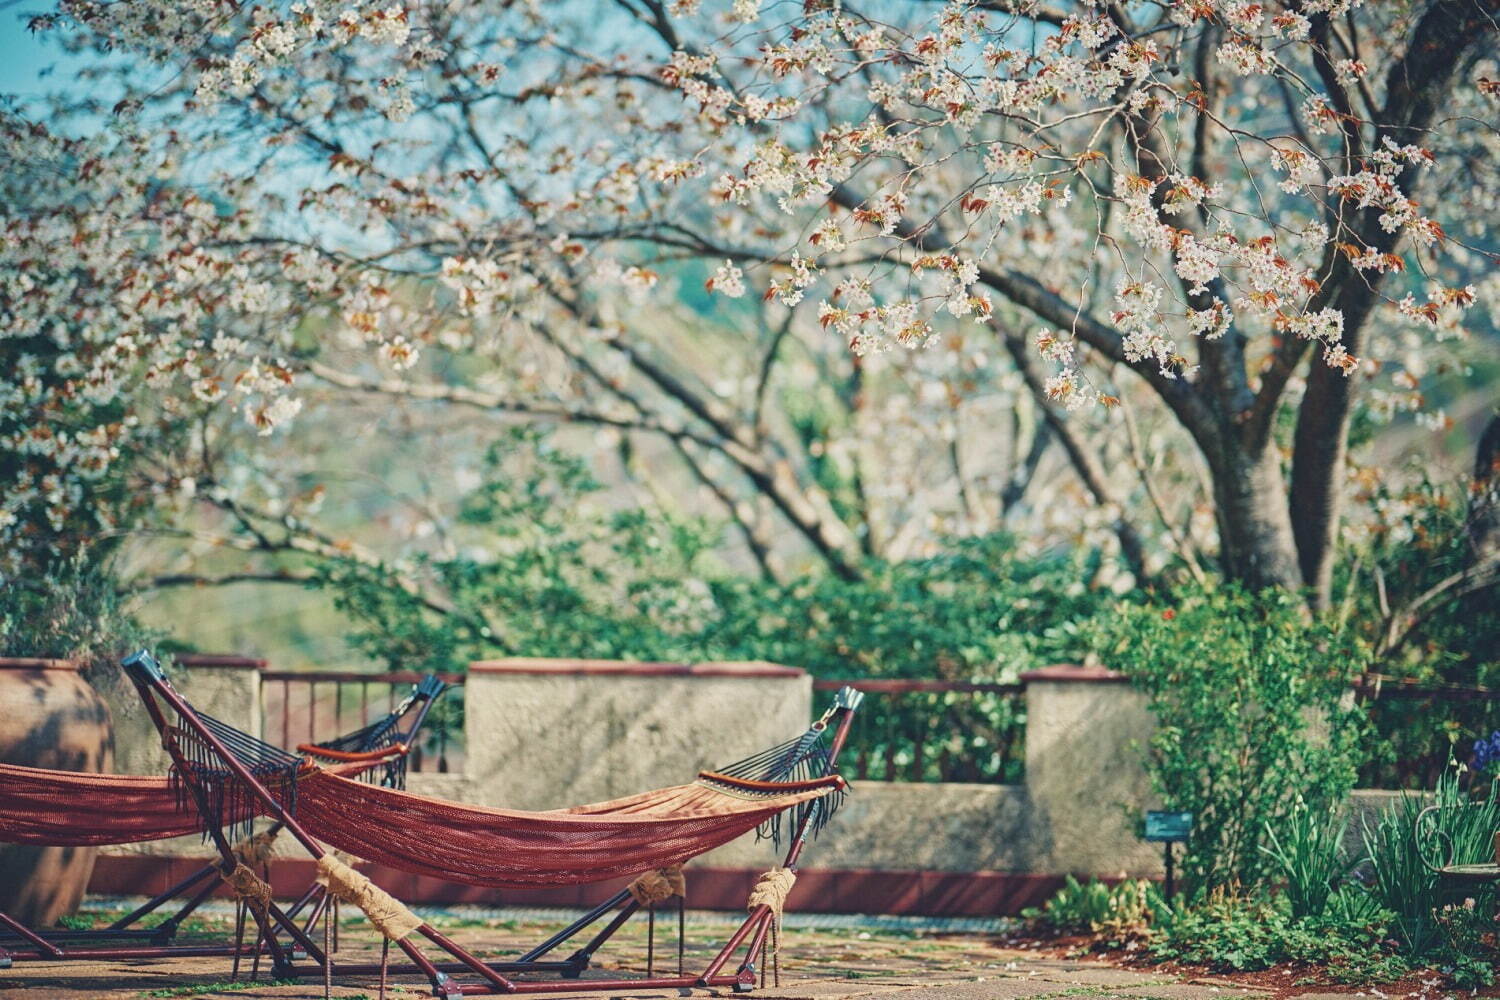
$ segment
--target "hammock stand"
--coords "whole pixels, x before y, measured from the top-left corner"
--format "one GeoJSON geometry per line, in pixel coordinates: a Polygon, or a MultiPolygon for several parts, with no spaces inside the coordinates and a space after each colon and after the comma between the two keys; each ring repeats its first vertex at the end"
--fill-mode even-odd
{"type": "MultiPolygon", "coordinates": [[[[135,958],[236,956],[248,954],[238,941],[230,944],[174,945],[181,924],[220,888],[220,863],[210,862],[106,927],[95,929],[34,931],[0,910],[0,969],[16,961],[110,961],[135,958]],[[136,926],[138,922],[177,898],[186,896],[185,902],[174,914],[150,928],[136,926]],[[109,941],[142,943],[132,946],[81,948],[75,945],[109,941]]],[[[348,764],[367,763],[366,773],[388,787],[404,787],[408,755],[432,707],[449,686],[435,675],[428,674],[415,684],[408,696],[377,721],[333,740],[317,744],[301,744],[297,749],[303,756],[348,764]]],[[[327,909],[325,889],[314,882],[286,913],[292,919],[313,904],[303,928],[308,933],[327,909]]],[[[273,837],[283,829],[279,820],[264,832],[273,837]]]]}
{"type": "MultiPolygon", "coordinates": [[[[722,987],[748,993],[757,984],[756,956],[761,953],[780,916],[771,905],[758,903],[700,974],[630,979],[580,979],[594,952],[642,907],[625,889],[518,958],[507,962],[485,962],[423,921],[394,941],[410,961],[410,965],[337,963],[273,902],[251,908],[264,950],[270,954],[273,975],[282,978],[372,976],[415,971],[425,976],[435,996],[451,1000],[467,995],[539,993],[558,990],[558,982],[510,979],[506,973],[549,973],[571,980],[568,990],[604,991],[722,987]],[[582,946],[564,961],[546,957],[615,910],[613,917],[582,946]],[[411,942],[418,935],[449,956],[439,964],[433,962],[411,942]],[[449,973],[474,973],[481,981],[460,984],[449,973]],[[732,974],[723,971],[743,947],[746,953],[732,974]],[[303,956],[315,963],[313,967],[295,964],[303,956]],[[278,939],[281,932],[289,937],[288,947],[278,939]]],[[[219,740],[168,682],[153,659],[145,651],[131,656],[123,664],[159,731],[181,780],[207,821],[213,814],[210,792],[187,761],[162,708],[172,708],[185,728],[206,745],[271,816],[316,860],[323,861],[327,852],[256,775],[219,740]]],[[[807,750],[832,728],[832,744],[818,759],[829,775],[811,784],[842,789],[844,782],[833,773],[862,694],[848,686],[837,693],[833,706],[801,739],[789,745],[798,756],[786,762],[800,766],[811,756],[807,750]]],[[[793,805],[795,820],[782,866],[793,872],[812,830],[826,817],[828,805],[819,798],[793,805]]],[[[237,861],[222,832],[210,823],[210,835],[222,858],[221,872],[227,877],[236,869],[237,861]]],[[[737,783],[733,775],[709,775],[726,783],[737,783]]],[[[738,783],[746,787],[764,783],[749,780],[738,783]]],[[[752,760],[763,765],[765,755],[752,760]]]]}

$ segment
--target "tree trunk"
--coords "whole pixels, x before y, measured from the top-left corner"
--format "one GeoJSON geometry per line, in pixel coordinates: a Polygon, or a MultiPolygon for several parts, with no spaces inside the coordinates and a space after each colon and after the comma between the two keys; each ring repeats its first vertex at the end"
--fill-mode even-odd
{"type": "Polygon", "coordinates": [[[1500,558],[1500,411],[1490,419],[1477,445],[1471,490],[1468,531],[1471,545],[1469,565],[1476,565],[1492,559],[1500,558]]]}
{"type": "Polygon", "coordinates": [[[1302,586],[1281,464],[1272,445],[1247,450],[1236,438],[1214,442],[1218,446],[1203,448],[1213,479],[1217,525],[1220,537],[1220,557],[1223,574],[1253,590],[1275,586],[1294,590],[1302,586]]]}
{"type": "MultiPolygon", "coordinates": [[[[1328,604],[1341,515],[1348,433],[1357,376],[1346,376],[1327,367],[1321,348],[1314,348],[1306,392],[1300,405],[1295,439],[1290,500],[1302,580],[1312,591],[1312,606],[1323,609],[1328,604]]],[[[1377,145],[1387,139],[1400,143],[1430,142],[1428,130],[1450,93],[1456,71],[1490,46],[1500,2],[1491,0],[1439,0],[1427,6],[1417,24],[1405,55],[1392,66],[1387,80],[1386,106],[1375,133],[1377,145]]],[[[1320,299],[1331,299],[1344,318],[1343,344],[1356,357],[1363,349],[1365,326],[1377,306],[1384,272],[1366,276],[1339,256],[1320,299]]],[[[1380,253],[1396,252],[1405,231],[1386,232],[1379,223],[1380,207],[1370,207],[1356,221],[1362,246],[1380,253]]],[[[1410,198],[1418,190],[1421,171],[1409,165],[1396,177],[1397,184],[1410,198]]]]}

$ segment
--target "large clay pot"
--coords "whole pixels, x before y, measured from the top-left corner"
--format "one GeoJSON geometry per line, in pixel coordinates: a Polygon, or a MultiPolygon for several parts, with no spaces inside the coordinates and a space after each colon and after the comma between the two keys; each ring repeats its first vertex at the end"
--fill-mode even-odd
{"type": "MultiPolygon", "coordinates": [[[[105,702],[80,675],[78,664],[62,660],[0,658],[0,762],[61,770],[109,772],[113,765],[112,720],[105,702]]],[[[33,927],[49,926],[78,907],[93,869],[97,848],[28,846],[0,844],[0,910],[33,927]]]]}

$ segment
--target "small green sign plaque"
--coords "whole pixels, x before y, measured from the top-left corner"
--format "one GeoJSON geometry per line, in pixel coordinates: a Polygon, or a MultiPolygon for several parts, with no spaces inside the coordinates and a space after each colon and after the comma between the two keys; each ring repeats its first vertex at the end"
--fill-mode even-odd
{"type": "Polygon", "coordinates": [[[1188,840],[1192,827],[1193,814],[1189,812],[1149,811],[1145,813],[1144,839],[1149,842],[1184,842],[1188,840]]]}

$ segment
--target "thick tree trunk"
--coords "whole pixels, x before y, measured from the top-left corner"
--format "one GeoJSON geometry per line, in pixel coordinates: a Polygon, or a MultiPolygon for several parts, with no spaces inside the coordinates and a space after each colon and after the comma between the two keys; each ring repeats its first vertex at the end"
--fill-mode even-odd
{"type": "Polygon", "coordinates": [[[1265,446],[1249,450],[1233,437],[1204,448],[1213,480],[1222,569],[1226,576],[1256,590],[1268,587],[1299,588],[1301,583],[1291,519],[1286,505],[1286,488],[1281,465],[1273,448],[1265,446]]]}
{"type": "Polygon", "coordinates": [[[1494,559],[1500,559],[1500,411],[1488,423],[1480,438],[1476,451],[1469,511],[1470,565],[1476,565],[1494,559]]]}

